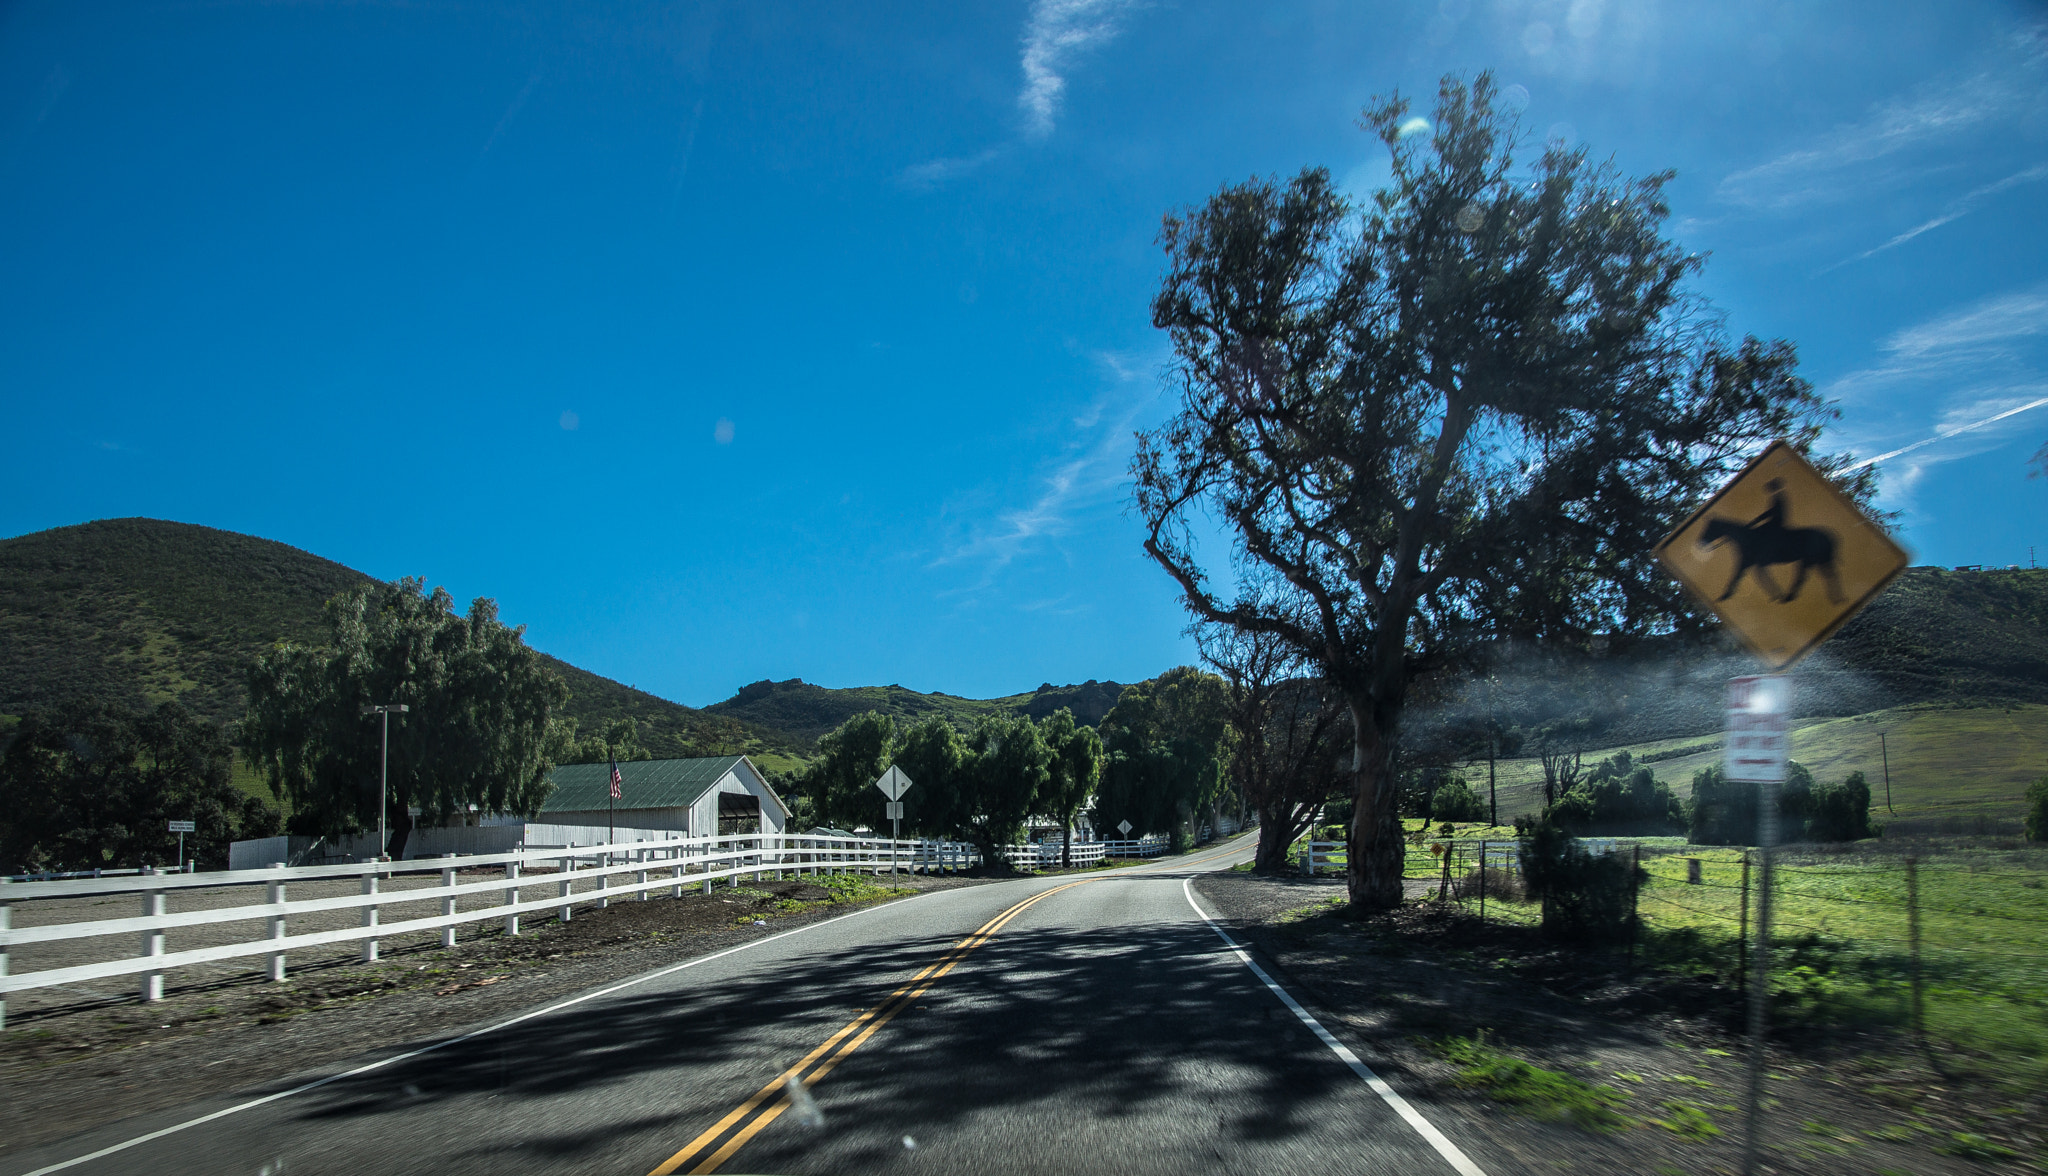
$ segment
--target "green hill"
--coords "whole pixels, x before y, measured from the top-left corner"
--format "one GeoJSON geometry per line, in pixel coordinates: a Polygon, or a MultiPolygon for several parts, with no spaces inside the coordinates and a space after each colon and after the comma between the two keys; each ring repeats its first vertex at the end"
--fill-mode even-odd
{"type": "MultiPolygon", "coordinates": [[[[333,594],[373,581],[364,573],[279,542],[191,524],[134,518],[98,521],[0,540],[0,719],[84,692],[141,705],[176,699],[197,713],[224,723],[239,718],[246,703],[242,676],[254,655],[281,639],[315,644],[323,639],[322,605],[333,594]]],[[[794,768],[815,746],[815,739],[851,715],[875,708],[912,720],[937,711],[966,726],[983,714],[1019,712],[1041,718],[1066,705],[1085,723],[1097,723],[1122,690],[1118,683],[1093,681],[986,701],[919,693],[898,686],[828,689],[797,681],[756,683],[713,707],[694,710],[547,656],[572,689],[568,712],[583,728],[626,715],[637,720],[643,744],[657,756],[693,755],[708,739],[725,747],[734,741],[774,770],[794,768]]]]}
{"type": "MultiPolygon", "coordinates": [[[[1870,784],[1876,817],[1919,824],[1949,818],[1985,818],[2012,823],[2020,812],[2026,784],[2048,772],[2048,705],[2032,704],[1953,706],[1927,703],[1852,715],[1796,722],[1791,733],[1792,755],[1822,779],[1833,781],[1861,770],[1870,784]],[[1891,781],[1891,806],[1887,812],[1885,780],[1891,781]]],[[[1720,738],[1694,736],[1603,747],[1584,753],[1587,766],[1623,748],[1648,765],[1681,796],[1689,795],[1692,773],[1722,758],[1720,738]]],[[[1541,765],[1535,758],[1501,759],[1495,766],[1502,819],[1541,810],[1541,765]]],[[[1459,768],[1484,797],[1488,766],[1482,759],[1459,768]]]]}
{"type": "MultiPolygon", "coordinates": [[[[223,723],[240,717],[245,703],[244,668],[259,651],[280,640],[316,643],[323,639],[322,603],[337,592],[373,581],[366,574],[278,542],[190,524],[133,518],[99,521],[0,540],[0,714],[19,714],[26,709],[88,691],[140,705],[176,698],[196,712],[223,723]]],[[[707,722],[700,712],[548,657],[572,689],[568,712],[584,727],[619,716],[635,717],[647,747],[657,755],[686,755],[707,722]]],[[[800,744],[747,724],[743,733],[749,751],[784,762],[800,744]]]]}
{"type": "Polygon", "coordinates": [[[763,680],[742,688],[731,698],[704,708],[710,713],[731,717],[811,743],[854,715],[870,711],[887,713],[901,722],[915,722],[937,713],[963,727],[986,715],[1020,713],[1041,719],[1067,706],[1082,725],[1096,725],[1112,706],[1123,687],[1117,683],[1092,680],[1078,685],[1056,687],[1047,682],[1031,693],[981,700],[936,693],[920,693],[898,685],[828,689],[793,678],[782,682],[763,680]]]}

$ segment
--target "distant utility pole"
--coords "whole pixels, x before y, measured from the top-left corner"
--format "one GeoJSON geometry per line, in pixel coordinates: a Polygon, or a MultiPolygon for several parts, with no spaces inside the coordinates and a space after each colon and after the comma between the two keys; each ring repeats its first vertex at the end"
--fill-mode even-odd
{"type": "Polygon", "coordinates": [[[1889,777],[1888,758],[1888,748],[1886,744],[1886,733],[1881,731],[1880,738],[1886,794],[1887,811],[1894,815],[1889,777]]]}
{"type": "Polygon", "coordinates": [[[386,827],[388,803],[388,763],[389,717],[394,712],[402,714],[410,712],[407,704],[377,704],[363,707],[362,715],[378,714],[381,718],[382,728],[382,752],[380,762],[380,799],[378,816],[379,842],[379,861],[383,860],[388,852],[388,833],[386,827]]]}
{"type": "MultiPolygon", "coordinates": [[[[1497,732],[1494,712],[1493,679],[1490,671],[1487,678],[1488,695],[1489,781],[1489,825],[1498,827],[1497,796],[1495,763],[1497,755],[1497,732]]],[[[1482,862],[1482,875],[1484,867],[1482,862]]]]}

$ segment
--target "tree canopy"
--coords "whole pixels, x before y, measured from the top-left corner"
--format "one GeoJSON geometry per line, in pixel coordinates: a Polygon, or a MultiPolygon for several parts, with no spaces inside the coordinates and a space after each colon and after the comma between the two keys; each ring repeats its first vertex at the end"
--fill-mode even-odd
{"type": "Polygon", "coordinates": [[[1188,841],[1195,813],[1212,808],[1222,795],[1230,740],[1228,690],[1220,676],[1183,665],[1151,681],[1128,686],[1100,726],[1106,755],[1093,818],[1099,828],[1111,829],[1128,819],[1136,832],[1169,832],[1178,848],[1188,841]]]}
{"type": "Polygon", "coordinates": [[[291,797],[295,831],[334,836],[376,826],[381,746],[378,720],[362,712],[370,704],[405,703],[410,713],[391,716],[388,820],[393,833],[386,852],[400,857],[412,826],[409,807],[442,821],[474,804],[483,812],[534,815],[549,793],[548,772],[568,745],[568,731],[555,717],[569,696],[567,687],[523,641],[523,630],[499,622],[494,601],[478,597],[463,615],[443,588],[427,594],[418,578],[397,583],[350,590],[331,599],[325,608],[331,643],[323,647],[282,644],[257,659],[249,674],[250,707],[240,733],[243,756],[265,773],[274,791],[291,797]]]}
{"type": "Polygon", "coordinates": [[[168,831],[169,820],[193,820],[197,829],[184,840],[186,856],[211,867],[225,868],[232,840],[275,835],[280,825],[276,809],[230,784],[231,746],[222,728],[169,702],[151,711],[135,711],[87,697],[30,712],[14,730],[0,759],[0,869],[29,871],[176,866],[178,835],[168,831]]]}
{"type": "MultiPolygon", "coordinates": [[[[1353,208],[1322,169],[1228,186],[1201,207],[1166,217],[1160,236],[1169,264],[1152,315],[1171,340],[1182,403],[1173,418],[1142,436],[1132,463],[1147,552],[1172,576],[1197,619],[1281,637],[1347,700],[1355,743],[1347,881],[1354,906],[1397,905],[1403,856],[1392,761],[1411,680],[1502,636],[1585,645],[1596,635],[1650,634],[1700,622],[1692,606],[1652,562],[1655,540],[1764,445],[1781,436],[1810,449],[1828,415],[1784,341],[1727,341],[1710,309],[1686,288],[1703,263],[1663,235],[1669,172],[1631,179],[1556,141],[1529,158],[1520,125],[1486,76],[1442,81],[1428,134],[1414,134],[1408,101],[1397,94],[1371,103],[1362,122],[1391,152],[1392,181],[1361,209],[1353,208]],[[1199,548],[1196,516],[1217,520],[1231,545],[1221,557],[1199,548]]],[[[1867,469],[1848,488],[1868,494],[1867,469]]]]}

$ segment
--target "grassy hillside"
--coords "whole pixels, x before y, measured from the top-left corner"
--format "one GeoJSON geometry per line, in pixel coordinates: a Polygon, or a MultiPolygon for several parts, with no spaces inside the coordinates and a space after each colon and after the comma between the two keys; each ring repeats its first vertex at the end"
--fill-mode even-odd
{"type": "MultiPolygon", "coordinates": [[[[275,541],[194,525],[147,519],[104,520],[0,540],[0,714],[11,715],[79,693],[98,693],[141,706],[176,698],[197,712],[224,723],[240,717],[246,703],[242,674],[254,655],[280,639],[316,643],[323,639],[322,605],[333,594],[373,581],[361,572],[275,541]]],[[[693,736],[705,722],[699,712],[548,657],[572,689],[568,712],[584,726],[629,715],[639,721],[643,742],[658,755],[687,754],[693,736]]],[[[749,750],[776,767],[791,766],[792,741],[748,725],[749,750]]]]}
{"type": "MultiPolygon", "coordinates": [[[[1874,810],[1879,819],[1924,819],[1950,816],[2016,818],[2027,783],[2048,772],[2048,704],[1951,706],[1918,704],[1852,716],[1815,719],[1796,724],[1792,734],[1793,756],[1822,779],[1836,780],[1860,769],[1871,785],[1874,810]],[[1888,748],[1894,814],[1884,811],[1884,755],[1888,748]]],[[[1625,745],[1636,758],[1653,757],[1650,767],[1681,796],[1689,795],[1692,774],[1722,756],[1720,738],[1693,736],[1625,745]]],[[[1537,811],[1541,804],[1541,766],[1533,759],[1502,759],[1496,766],[1501,817],[1537,811]]],[[[1465,775],[1484,796],[1486,765],[1483,760],[1462,767],[1465,775]]],[[[1588,766],[1622,747],[1605,747],[1584,756],[1588,766]]]]}
{"type": "Polygon", "coordinates": [[[783,682],[760,681],[742,688],[731,698],[704,708],[710,713],[738,719],[812,743],[854,715],[874,710],[888,714],[903,723],[913,723],[936,713],[963,727],[986,715],[1021,713],[1040,720],[1063,706],[1071,709],[1080,723],[1094,726],[1113,705],[1122,688],[1118,683],[1090,681],[1069,687],[1044,684],[1031,693],[981,700],[938,693],[920,693],[898,685],[829,689],[794,678],[783,682]]]}

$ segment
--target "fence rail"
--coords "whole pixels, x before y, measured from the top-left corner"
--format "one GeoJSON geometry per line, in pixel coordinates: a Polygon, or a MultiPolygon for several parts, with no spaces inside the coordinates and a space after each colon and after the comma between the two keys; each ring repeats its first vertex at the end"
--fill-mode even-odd
{"type": "Polygon", "coordinates": [[[376,960],[380,938],[438,929],[449,947],[459,925],[502,920],[506,934],[518,935],[521,916],[551,911],[566,923],[577,905],[635,898],[701,884],[707,894],[716,880],[737,886],[745,874],[877,872],[893,868],[928,872],[969,868],[980,861],[972,847],[943,843],[789,835],[682,838],[626,844],[532,847],[519,852],[382,863],[157,874],[0,883],[0,1027],[4,1027],[6,993],[140,974],[144,1000],[161,999],[163,974],[168,970],[238,958],[268,957],[267,976],[283,980],[287,954],[311,947],[360,941],[364,961],[376,960]],[[9,974],[9,951],[20,946],[138,933],[140,953],[91,963],[9,974]],[[12,906],[23,901],[139,894],[141,915],[13,929],[12,906]],[[263,921],[261,937],[181,951],[166,951],[165,932],[210,924],[263,921]],[[255,885],[266,887],[266,901],[202,910],[167,912],[167,897],[174,891],[255,885]],[[287,901],[287,886],[299,882],[360,878],[361,894],[287,901]],[[361,926],[289,934],[292,918],[347,909],[362,911],[361,926]],[[386,923],[379,918],[382,907],[438,901],[439,913],[386,923]],[[440,873],[439,885],[388,892],[380,887],[387,877],[440,873]],[[521,898],[520,888],[552,882],[558,889],[554,897],[521,898]],[[496,867],[500,878],[460,882],[457,875],[496,867]],[[496,899],[475,910],[458,910],[462,899],[496,899]]]}

